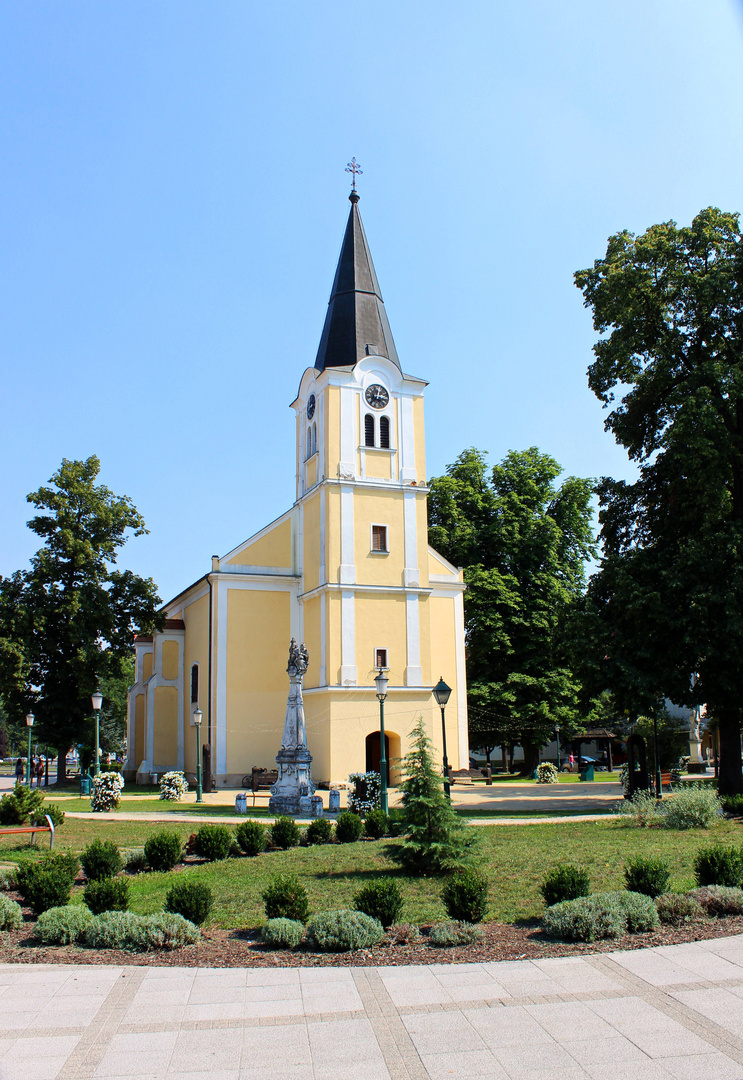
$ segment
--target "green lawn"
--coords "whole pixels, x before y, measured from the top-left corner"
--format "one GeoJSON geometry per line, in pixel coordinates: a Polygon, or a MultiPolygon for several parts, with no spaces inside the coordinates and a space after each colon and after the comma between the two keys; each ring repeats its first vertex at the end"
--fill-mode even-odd
{"type": "MultiPolygon", "coordinates": [[[[699,848],[712,842],[741,844],[743,828],[739,822],[724,820],[709,830],[678,831],[630,828],[614,819],[600,822],[504,827],[477,827],[482,840],[481,867],[491,881],[490,919],[509,921],[538,916],[543,907],[537,888],[549,869],[562,861],[584,866],[590,873],[592,892],[623,887],[623,861],[634,855],[659,855],[671,861],[673,889],[693,887],[693,857],[699,848]]],[[[167,889],[176,876],[209,883],[215,895],[214,923],[227,928],[251,927],[264,919],[260,892],[276,873],[293,871],[306,883],[315,912],[349,906],[354,893],[364,883],[389,873],[398,880],[407,903],[402,917],[416,923],[445,918],[440,898],[441,879],[407,879],[384,854],[395,841],[382,841],[268,852],[256,858],[229,859],[221,863],[194,865],[170,874],[145,873],[132,878],[132,910],[143,913],[161,909],[167,889]]],[[[141,846],[149,835],[163,826],[156,823],[109,821],[92,818],[70,820],[58,830],[58,848],[70,847],[79,851],[94,837],[110,838],[122,846],[141,846]]],[[[9,838],[0,838],[0,856],[13,861],[29,849],[14,848],[9,838]]],[[[175,829],[185,840],[193,829],[192,824],[175,822],[167,827],[175,829]]],[[[77,889],[75,899],[79,903],[81,890],[77,889]]]]}

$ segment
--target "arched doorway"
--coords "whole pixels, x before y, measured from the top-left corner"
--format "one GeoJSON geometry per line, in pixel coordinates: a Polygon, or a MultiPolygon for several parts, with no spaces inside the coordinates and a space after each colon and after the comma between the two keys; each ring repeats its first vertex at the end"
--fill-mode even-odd
{"type": "MultiPolygon", "coordinates": [[[[366,771],[380,772],[381,750],[381,734],[378,730],[369,734],[366,738],[366,771]]],[[[385,749],[387,781],[388,787],[390,783],[390,741],[389,736],[385,733],[385,749]]]]}

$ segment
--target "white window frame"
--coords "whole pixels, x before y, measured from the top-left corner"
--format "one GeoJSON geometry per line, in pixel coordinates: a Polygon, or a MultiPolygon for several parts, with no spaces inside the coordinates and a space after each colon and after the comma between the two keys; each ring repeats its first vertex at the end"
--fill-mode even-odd
{"type": "Polygon", "coordinates": [[[389,546],[385,546],[385,548],[376,548],[374,545],[374,530],[375,528],[384,530],[384,539],[385,545],[389,545],[389,526],[385,523],[370,523],[370,552],[373,554],[389,554],[390,552],[389,546]]]}
{"type": "Polygon", "coordinates": [[[389,649],[386,647],[375,647],[374,652],[374,670],[381,670],[385,671],[389,670],[389,649]],[[380,652],[384,652],[385,663],[380,665],[378,662],[378,658],[377,654],[380,652]]]}

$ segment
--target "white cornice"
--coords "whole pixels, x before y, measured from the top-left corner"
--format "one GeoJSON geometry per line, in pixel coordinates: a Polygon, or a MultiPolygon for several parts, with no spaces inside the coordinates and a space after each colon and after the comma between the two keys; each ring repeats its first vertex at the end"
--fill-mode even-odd
{"type": "Polygon", "coordinates": [[[325,591],[333,591],[396,594],[403,596],[413,594],[429,596],[434,590],[421,587],[390,586],[380,585],[369,585],[353,583],[337,583],[327,582],[305,593],[298,595],[297,599],[302,601],[313,598],[325,591]]]}

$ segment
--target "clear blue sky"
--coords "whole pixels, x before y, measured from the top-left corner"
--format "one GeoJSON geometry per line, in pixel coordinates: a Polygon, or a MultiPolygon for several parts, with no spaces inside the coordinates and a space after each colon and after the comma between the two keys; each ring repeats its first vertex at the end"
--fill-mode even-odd
{"type": "Polygon", "coordinates": [[[164,600],[209,569],[211,553],[222,554],[289,507],[294,494],[292,401],[302,372],[314,360],[348,208],[345,164],[354,154],[363,166],[361,209],[403,368],[427,379],[428,474],[438,474],[469,444],[489,451],[492,460],[535,443],[575,475],[629,474],[624,455],[604,432],[602,408],[585,387],[594,334],[571,275],[604,253],[608,235],[625,227],[637,232],[662,219],[686,223],[705,205],[743,210],[743,8],[732,0],[466,0],[459,4],[429,0],[227,2],[0,0],[0,250],[1,395],[0,574],[25,566],[38,542],[28,530],[25,495],[47,481],[63,459],[100,455],[103,482],[134,499],[152,533],[127,545],[120,563],[155,579],[164,600]]]}

